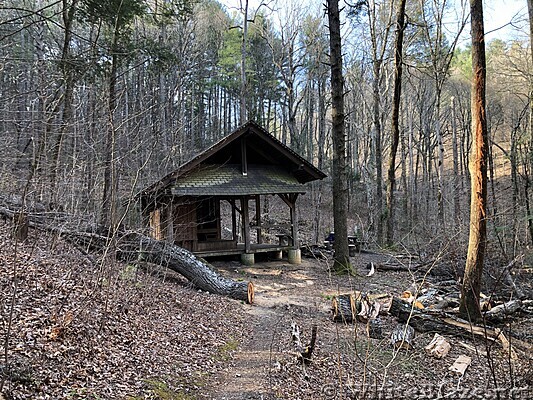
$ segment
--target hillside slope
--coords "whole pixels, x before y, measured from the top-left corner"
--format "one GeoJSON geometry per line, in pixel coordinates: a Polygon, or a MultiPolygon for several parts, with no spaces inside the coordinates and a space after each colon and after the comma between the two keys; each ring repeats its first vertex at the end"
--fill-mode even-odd
{"type": "Polygon", "coordinates": [[[204,385],[208,376],[221,368],[218,359],[232,348],[245,332],[240,302],[196,291],[179,276],[165,270],[153,269],[148,275],[134,266],[85,255],[61,239],[51,235],[33,231],[25,244],[15,244],[9,234],[11,225],[0,226],[0,332],[2,343],[2,356],[0,360],[0,372],[4,385],[2,392],[5,399],[136,399],[162,398],[166,395],[189,396],[204,385]],[[4,342],[7,336],[9,343],[6,362],[4,342]]]}

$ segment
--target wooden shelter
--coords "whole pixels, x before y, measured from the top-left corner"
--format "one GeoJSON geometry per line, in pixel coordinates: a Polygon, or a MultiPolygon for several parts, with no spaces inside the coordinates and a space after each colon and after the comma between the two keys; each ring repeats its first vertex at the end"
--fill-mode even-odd
{"type": "Polygon", "coordinates": [[[318,179],[322,179],[327,176],[254,122],[248,122],[186,163],[142,191],[140,195],[143,217],[152,237],[172,242],[202,257],[241,254],[244,263],[254,263],[254,253],[289,251],[289,262],[292,254],[296,263],[300,259],[296,207],[298,196],[306,192],[305,184],[318,179]],[[278,243],[263,243],[261,212],[261,196],[278,195],[287,206],[290,217],[290,228],[286,235],[280,234],[278,243]],[[221,206],[223,202],[231,217],[231,229],[222,226],[221,206]],[[255,207],[255,214],[250,220],[250,209],[255,207]],[[250,201],[256,202],[250,208],[250,201]]]}

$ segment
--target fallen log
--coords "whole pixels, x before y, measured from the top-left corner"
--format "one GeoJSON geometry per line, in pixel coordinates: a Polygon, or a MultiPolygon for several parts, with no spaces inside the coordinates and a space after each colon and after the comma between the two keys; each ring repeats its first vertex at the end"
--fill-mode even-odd
{"type": "Polygon", "coordinates": [[[187,250],[165,241],[159,241],[144,235],[134,232],[123,235],[117,242],[117,256],[127,261],[140,260],[159,265],[172,269],[185,277],[196,287],[207,292],[222,295],[252,304],[254,299],[254,286],[252,282],[235,281],[220,275],[208,264],[187,250]]]}
{"type": "Polygon", "coordinates": [[[484,315],[487,320],[494,322],[498,322],[502,321],[511,316],[522,308],[522,301],[518,299],[515,299],[500,305],[492,307],[490,310],[486,311],[484,315]]]}
{"type": "MultiPolygon", "coordinates": [[[[472,337],[473,335],[494,342],[500,342],[505,351],[512,354],[513,350],[510,343],[504,336],[502,331],[489,326],[478,326],[439,310],[433,310],[429,309],[421,310],[416,309],[411,305],[396,297],[394,297],[390,311],[390,314],[396,317],[401,322],[407,323],[420,332],[437,332],[458,337],[472,337]]],[[[521,348],[527,353],[533,350],[533,346],[517,339],[513,339],[512,344],[521,348]]]]}
{"type": "Polygon", "coordinates": [[[425,263],[413,264],[391,263],[378,263],[380,264],[368,263],[365,269],[371,270],[373,267],[375,271],[409,271],[413,272],[418,270],[425,266],[429,265],[429,263],[425,263]]]}
{"type": "MultiPolygon", "coordinates": [[[[65,229],[55,223],[53,219],[48,219],[40,214],[36,216],[32,213],[28,213],[28,225],[33,228],[58,234],[74,245],[83,247],[84,251],[101,252],[111,246],[116,252],[117,258],[127,261],[144,261],[169,268],[184,276],[197,288],[210,293],[222,295],[252,304],[254,299],[254,286],[252,282],[242,282],[223,277],[208,264],[187,250],[165,241],[159,241],[136,232],[115,232],[114,237],[108,237],[107,233],[112,231],[105,228],[98,229],[97,232],[88,232],[65,229]]],[[[0,214],[12,218],[16,212],[8,208],[0,206],[0,214]]],[[[72,215],[72,220],[77,219],[72,215]]]]}

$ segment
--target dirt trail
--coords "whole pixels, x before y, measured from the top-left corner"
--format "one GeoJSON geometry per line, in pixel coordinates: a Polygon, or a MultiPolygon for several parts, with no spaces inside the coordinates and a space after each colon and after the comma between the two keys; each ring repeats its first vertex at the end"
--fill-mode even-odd
{"type": "Polygon", "coordinates": [[[227,274],[234,277],[246,275],[248,279],[252,279],[256,285],[256,300],[253,306],[243,305],[243,312],[249,314],[249,324],[250,330],[245,339],[238,347],[231,360],[227,361],[223,372],[211,380],[209,392],[206,398],[220,400],[275,399],[269,380],[271,370],[276,368],[276,360],[279,354],[277,350],[281,341],[287,341],[290,337],[291,314],[303,310],[312,311],[314,315],[323,314],[325,318],[329,311],[329,301],[322,297],[327,290],[323,282],[314,275],[309,263],[305,261],[300,265],[295,266],[280,262],[261,264],[256,264],[253,268],[234,265],[229,266],[217,266],[227,274]]]}
{"type": "Polygon", "coordinates": [[[268,377],[271,366],[272,345],[274,337],[273,329],[280,316],[275,312],[262,308],[256,307],[251,310],[252,315],[250,320],[253,325],[252,332],[246,337],[246,342],[241,344],[222,374],[216,378],[216,386],[211,388],[210,398],[222,400],[261,399],[270,398],[268,377]]]}

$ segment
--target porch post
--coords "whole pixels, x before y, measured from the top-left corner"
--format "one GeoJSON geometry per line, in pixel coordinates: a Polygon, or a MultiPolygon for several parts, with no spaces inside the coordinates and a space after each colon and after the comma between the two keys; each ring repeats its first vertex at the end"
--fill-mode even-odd
{"type": "Polygon", "coordinates": [[[232,199],[228,200],[231,206],[232,213],[231,218],[232,216],[232,239],[237,242],[238,238],[237,230],[236,209],[235,199],[232,199]]]}
{"type": "Polygon", "coordinates": [[[292,232],[291,230],[291,235],[293,239],[293,248],[295,249],[299,249],[298,226],[298,222],[296,206],[296,202],[298,195],[299,194],[293,194],[289,196],[290,202],[290,206],[289,204],[290,210],[291,226],[292,232]]]}
{"type": "Polygon", "coordinates": [[[241,196],[241,207],[244,237],[245,253],[241,254],[241,262],[245,265],[254,265],[255,261],[254,253],[251,252],[251,240],[250,236],[249,213],[249,203],[248,205],[249,197],[247,196],[241,196]]]}
{"type": "Polygon", "coordinates": [[[262,238],[261,217],[261,208],[260,195],[256,195],[255,201],[256,213],[256,220],[257,230],[256,228],[257,234],[257,242],[258,244],[262,244],[262,238]]]}
{"type": "Polygon", "coordinates": [[[171,200],[167,207],[166,224],[167,233],[166,238],[167,242],[172,243],[174,243],[174,204],[172,200],[171,200]]]}
{"type": "Polygon", "coordinates": [[[241,206],[242,214],[243,228],[245,251],[247,253],[249,253],[251,249],[250,231],[249,218],[249,206],[248,202],[249,200],[248,196],[242,196],[241,199],[241,206]]]}
{"type": "Polygon", "coordinates": [[[292,249],[288,249],[288,259],[289,263],[294,264],[301,264],[301,251],[299,247],[298,230],[298,220],[296,210],[296,202],[298,195],[297,193],[293,194],[279,194],[280,198],[288,205],[290,210],[291,230],[291,234],[293,241],[292,245],[292,249]]]}

